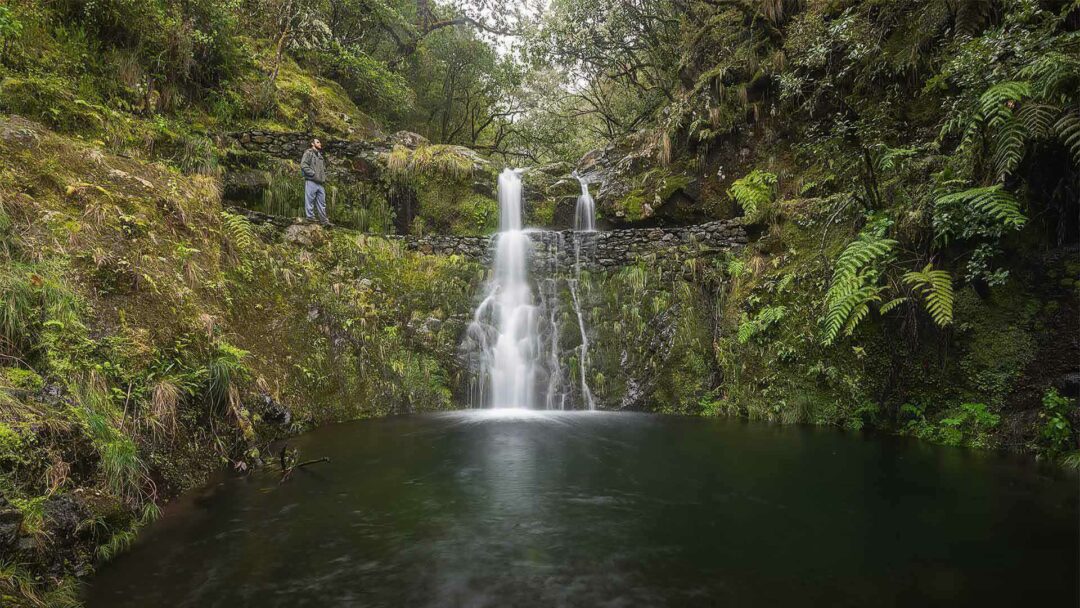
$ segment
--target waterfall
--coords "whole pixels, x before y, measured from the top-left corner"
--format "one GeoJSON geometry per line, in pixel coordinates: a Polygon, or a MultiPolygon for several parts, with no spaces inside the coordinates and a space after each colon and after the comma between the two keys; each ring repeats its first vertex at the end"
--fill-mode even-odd
{"type": "Polygon", "coordinates": [[[507,168],[498,178],[498,194],[500,217],[500,230],[496,236],[492,278],[489,283],[487,294],[475,312],[468,335],[479,343],[479,370],[478,395],[474,395],[474,406],[504,408],[532,408],[536,404],[537,360],[541,347],[538,329],[538,316],[528,275],[528,268],[531,243],[522,226],[522,186],[519,172],[507,168]],[[490,387],[481,385],[486,380],[490,387]],[[483,389],[490,388],[490,394],[483,389]]]}
{"type": "Polygon", "coordinates": [[[577,200],[575,214],[575,230],[589,232],[595,231],[595,204],[589,192],[588,183],[582,178],[575,173],[574,175],[579,181],[581,188],[581,194],[577,200]]]}
{"type": "Polygon", "coordinates": [[[588,183],[582,178],[576,175],[581,187],[581,194],[577,200],[575,215],[575,257],[574,278],[567,281],[578,323],[581,341],[579,352],[579,370],[582,398],[589,410],[595,410],[596,406],[591,390],[588,385],[587,378],[589,366],[589,342],[577,287],[580,281],[582,239],[587,237],[579,233],[595,232],[595,205],[588,188],[588,183]]]}
{"type": "Polygon", "coordinates": [[[574,234],[574,265],[572,277],[560,272],[558,261],[564,253],[561,233],[524,229],[521,172],[507,169],[498,177],[499,231],[494,237],[492,271],[485,293],[467,329],[460,351],[471,373],[469,396],[471,406],[481,408],[520,408],[571,409],[574,395],[560,345],[560,289],[565,286],[576,317],[581,343],[577,350],[580,378],[580,407],[596,410],[596,403],[587,381],[589,366],[589,342],[580,290],[582,244],[595,232],[594,205],[586,183],[582,181],[582,194],[579,199],[574,234]],[[534,247],[542,247],[549,264],[542,267],[532,259],[534,247]],[[537,271],[538,277],[530,277],[530,267],[537,271]]]}

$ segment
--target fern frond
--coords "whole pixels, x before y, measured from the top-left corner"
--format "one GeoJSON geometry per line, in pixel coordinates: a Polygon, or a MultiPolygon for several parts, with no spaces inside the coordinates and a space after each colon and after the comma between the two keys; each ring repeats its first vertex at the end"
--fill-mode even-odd
{"type": "Polygon", "coordinates": [[[1025,144],[1027,137],[1027,131],[1023,122],[1010,114],[1001,123],[996,133],[994,144],[994,153],[993,160],[996,178],[1003,181],[1007,175],[1013,172],[1023,158],[1025,150],[1025,144]]]}
{"type": "Polygon", "coordinates": [[[881,305],[879,309],[879,313],[886,314],[894,309],[901,304],[907,301],[907,297],[899,297],[881,305]]]}
{"type": "Polygon", "coordinates": [[[884,287],[877,284],[881,274],[879,268],[891,258],[897,242],[867,229],[859,235],[857,239],[848,244],[837,258],[830,287],[826,294],[826,312],[822,322],[823,329],[822,342],[827,345],[832,344],[842,331],[849,336],[869,311],[869,303],[880,302],[884,287]]]}
{"type": "Polygon", "coordinates": [[[728,195],[741,206],[749,222],[758,221],[765,210],[774,200],[776,195],[777,175],[756,169],[742,178],[734,181],[728,191],[728,195]]]}
{"type": "Polygon", "coordinates": [[[974,211],[990,216],[1008,227],[1019,228],[1025,224],[1027,219],[1020,209],[1019,204],[1015,197],[999,184],[991,186],[972,188],[939,196],[935,202],[935,206],[945,206],[961,204],[966,205],[974,211]]]}
{"type": "Polygon", "coordinates": [[[257,239],[256,234],[252,225],[244,216],[223,211],[222,210],[221,214],[224,231],[229,241],[234,249],[239,252],[246,251],[254,247],[257,239]]]}
{"type": "Polygon", "coordinates": [[[927,311],[938,326],[944,327],[952,323],[954,296],[951,273],[944,270],[935,270],[932,264],[928,264],[920,271],[907,272],[903,277],[903,281],[924,297],[927,311]]]}
{"type": "Polygon", "coordinates": [[[833,281],[833,285],[850,282],[860,270],[876,260],[886,257],[890,254],[897,241],[863,233],[859,238],[848,245],[839,256],[835,265],[833,281]]]}
{"type": "Polygon", "coordinates": [[[1055,133],[1069,151],[1073,159],[1074,164],[1080,166],[1080,109],[1074,108],[1065,113],[1054,125],[1053,129],[1055,133]]]}
{"type": "Polygon", "coordinates": [[[1012,115],[1013,107],[1025,98],[1031,96],[1031,88],[1029,83],[1025,81],[1007,81],[992,86],[981,95],[978,104],[978,111],[981,119],[991,128],[995,128],[1012,115]]]}
{"type": "Polygon", "coordinates": [[[852,334],[859,323],[869,312],[869,301],[879,301],[881,298],[875,295],[867,299],[857,303],[851,312],[844,326],[844,335],[849,336],[852,334]]]}
{"type": "MultiPolygon", "coordinates": [[[[883,288],[872,284],[861,284],[853,289],[841,289],[839,293],[833,293],[832,289],[827,300],[828,308],[823,324],[823,343],[827,345],[832,344],[839,335],[842,329],[845,335],[850,335],[858,324],[867,314],[870,302],[880,301],[880,294],[883,288]]],[[[861,282],[870,282],[867,274],[859,274],[861,282]]],[[[877,274],[872,272],[875,282],[877,274]]]]}
{"type": "Polygon", "coordinates": [[[1026,103],[1020,110],[1018,114],[1018,118],[1033,138],[1044,138],[1050,135],[1056,118],[1059,112],[1058,108],[1049,104],[1035,103],[1026,103]]]}
{"type": "Polygon", "coordinates": [[[1075,96],[1080,87],[1080,59],[1059,51],[1051,51],[1043,54],[1021,71],[1019,75],[1032,83],[1032,93],[1040,99],[1053,103],[1062,103],[1069,97],[1075,96]]]}

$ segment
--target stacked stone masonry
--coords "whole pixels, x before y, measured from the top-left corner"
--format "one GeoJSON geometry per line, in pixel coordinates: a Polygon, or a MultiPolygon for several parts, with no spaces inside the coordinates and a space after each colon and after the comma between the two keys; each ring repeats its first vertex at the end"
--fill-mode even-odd
{"type": "MultiPolygon", "coordinates": [[[[739,220],[721,220],[708,223],[683,227],[630,229],[597,232],[555,231],[533,231],[529,233],[533,244],[531,263],[534,269],[551,270],[561,268],[572,268],[580,261],[581,268],[589,270],[607,270],[629,265],[649,256],[663,257],[678,251],[684,253],[686,257],[740,248],[747,243],[746,234],[739,220]]],[[[448,255],[455,254],[489,264],[493,237],[479,237],[440,235],[421,236],[393,236],[389,238],[401,241],[407,249],[427,253],[448,255]]]]}
{"type": "MultiPolygon", "coordinates": [[[[307,133],[262,131],[255,130],[228,134],[230,138],[242,148],[249,151],[262,153],[274,157],[298,160],[309,146],[313,136],[307,133]]],[[[370,160],[376,158],[379,153],[390,151],[395,142],[391,139],[379,142],[324,139],[323,144],[328,156],[332,158],[343,158],[358,157],[370,160]]]]}
{"type": "MultiPolygon", "coordinates": [[[[743,247],[747,242],[747,237],[739,219],[731,219],[681,227],[629,229],[593,232],[535,230],[528,232],[533,244],[531,264],[534,270],[550,271],[571,268],[580,263],[580,268],[593,271],[614,269],[636,263],[639,259],[655,256],[661,264],[666,256],[679,252],[685,259],[743,247]]],[[[494,237],[443,235],[414,236],[410,235],[386,235],[382,237],[399,242],[408,250],[430,254],[457,255],[483,263],[490,263],[494,237]]],[[[232,207],[233,212],[243,214],[256,224],[270,224],[282,229],[304,222],[232,207]]]]}

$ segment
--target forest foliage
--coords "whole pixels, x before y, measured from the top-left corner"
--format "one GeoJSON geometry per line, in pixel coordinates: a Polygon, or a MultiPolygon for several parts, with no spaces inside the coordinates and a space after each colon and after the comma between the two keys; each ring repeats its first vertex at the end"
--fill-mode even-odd
{"type": "MultiPolygon", "coordinates": [[[[479,269],[460,258],[409,254],[390,241],[341,231],[290,244],[221,207],[218,179],[240,153],[222,144],[222,133],[254,128],[368,141],[401,129],[417,132],[430,141],[388,152],[386,181],[411,188],[420,207],[413,232],[488,233],[496,225],[492,196],[477,193],[475,166],[529,165],[566,178],[584,154],[626,187],[609,202],[594,191],[602,212],[621,211],[627,224],[741,216],[752,243],[737,253],[676,250],[615,273],[580,276],[593,338],[588,383],[605,406],[887,429],[946,444],[1014,448],[1075,464],[1080,414],[1060,378],[1075,367],[1076,350],[1063,339],[1076,331],[1080,265],[1080,1],[1071,0],[561,0],[502,3],[486,0],[10,0],[0,6],[0,111],[42,123],[64,136],[5,121],[0,186],[0,494],[10,499],[43,560],[59,555],[49,513],[84,488],[96,492],[78,536],[83,551],[105,559],[131,541],[133,527],[153,519],[157,502],[222,462],[242,467],[259,460],[280,401],[297,407],[284,429],[351,417],[453,407],[456,321],[470,305],[479,269]],[[661,207],[688,207],[684,216],[652,214],[661,207]]],[[[0,602],[60,603],[71,589],[45,564],[29,568],[0,562],[0,602]]],[[[394,220],[390,199],[379,197],[356,221],[363,231],[386,231],[394,220]]],[[[272,204],[298,200],[297,182],[274,178],[262,196],[272,204]]],[[[554,218],[560,200],[530,200],[532,217],[554,218]]],[[[365,187],[335,183],[330,191],[360,198],[365,187]]]]}

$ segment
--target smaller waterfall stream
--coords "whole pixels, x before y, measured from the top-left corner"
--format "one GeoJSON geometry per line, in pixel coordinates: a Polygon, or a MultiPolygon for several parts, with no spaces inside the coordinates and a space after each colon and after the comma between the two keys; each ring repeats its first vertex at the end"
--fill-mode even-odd
{"type": "Polygon", "coordinates": [[[589,410],[596,410],[596,405],[591,390],[588,385],[587,374],[589,366],[589,342],[578,290],[580,280],[582,239],[587,238],[583,233],[595,232],[595,205],[588,188],[588,183],[583,179],[575,174],[581,186],[581,194],[577,200],[575,216],[575,259],[574,278],[567,281],[579,327],[581,342],[579,356],[579,369],[582,398],[589,410]]]}
{"type": "Polygon", "coordinates": [[[575,173],[574,177],[578,179],[581,187],[581,194],[577,200],[575,212],[575,230],[588,232],[592,232],[596,230],[595,223],[595,203],[589,192],[588,183],[582,178],[575,173]]]}

